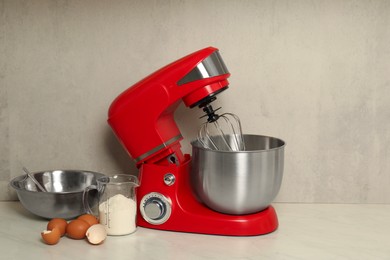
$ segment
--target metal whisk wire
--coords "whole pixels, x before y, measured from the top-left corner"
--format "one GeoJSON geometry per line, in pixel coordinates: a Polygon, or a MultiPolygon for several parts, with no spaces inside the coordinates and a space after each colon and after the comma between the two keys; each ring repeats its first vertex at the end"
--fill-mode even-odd
{"type": "Polygon", "coordinates": [[[240,151],[245,151],[245,145],[242,134],[242,129],[240,120],[238,116],[234,114],[230,113],[226,113],[217,116],[215,120],[208,121],[202,125],[198,133],[197,139],[202,146],[208,149],[215,150],[240,151]],[[212,126],[214,128],[215,134],[211,133],[212,126]],[[225,128],[221,126],[221,122],[227,126],[225,128]],[[219,120],[223,120],[220,122],[219,120]]]}
{"type": "Polygon", "coordinates": [[[233,137],[234,141],[233,143],[235,146],[236,147],[231,149],[234,151],[244,151],[245,149],[245,143],[243,139],[241,122],[238,116],[232,113],[224,113],[222,116],[223,119],[229,124],[230,124],[232,134],[233,132],[234,139],[233,137]],[[230,120],[226,117],[227,115],[231,116],[234,120],[230,120]],[[234,126],[234,124],[231,122],[234,122],[238,125],[234,126]]]}

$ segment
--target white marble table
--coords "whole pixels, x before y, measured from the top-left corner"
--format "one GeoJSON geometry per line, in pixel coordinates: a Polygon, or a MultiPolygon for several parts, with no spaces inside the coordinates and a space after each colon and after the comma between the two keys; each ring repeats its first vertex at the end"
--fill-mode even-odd
{"type": "Polygon", "coordinates": [[[47,221],[36,217],[24,210],[19,202],[0,202],[0,259],[141,259],[154,259],[158,260],[167,259],[177,260],[192,259],[337,259],[390,259],[390,205],[292,204],[277,203],[273,204],[278,213],[280,224],[278,231],[267,235],[252,237],[230,237],[159,231],[140,228],[132,235],[117,237],[108,237],[104,244],[95,247],[82,240],[74,240],[64,237],[57,245],[49,246],[41,242],[40,231],[45,228],[47,221]]]}

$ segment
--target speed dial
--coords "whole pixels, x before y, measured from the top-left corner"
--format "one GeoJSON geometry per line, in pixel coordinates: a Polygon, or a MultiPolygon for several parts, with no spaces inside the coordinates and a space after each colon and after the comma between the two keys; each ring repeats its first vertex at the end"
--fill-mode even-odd
{"type": "Polygon", "coordinates": [[[171,204],[170,200],[161,194],[156,192],[153,192],[148,194],[143,197],[140,203],[140,211],[142,216],[148,223],[156,225],[162,224],[166,222],[169,218],[171,213],[171,204]]]}

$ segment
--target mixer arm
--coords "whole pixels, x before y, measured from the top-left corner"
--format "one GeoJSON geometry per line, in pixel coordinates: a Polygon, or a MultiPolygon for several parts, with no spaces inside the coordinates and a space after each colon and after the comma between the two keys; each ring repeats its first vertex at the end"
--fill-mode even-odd
{"type": "Polygon", "coordinates": [[[116,135],[128,152],[135,160],[138,166],[143,163],[157,163],[170,155],[175,154],[179,162],[184,159],[180,149],[180,142],[183,138],[174,120],[174,112],[182,100],[189,107],[202,106],[214,100],[216,95],[228,87],[227,79],[230,75],[217,49],[212,47],[208,47],[187,56],[164,67],[129,88],[116,98],[110,107],[108,121],[116,135]]]}

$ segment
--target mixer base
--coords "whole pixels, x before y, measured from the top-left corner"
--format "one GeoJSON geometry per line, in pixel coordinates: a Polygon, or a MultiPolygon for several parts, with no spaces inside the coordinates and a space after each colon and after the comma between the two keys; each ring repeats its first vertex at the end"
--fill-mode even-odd
{"type": "Polygon", "coordinates": [[[145,207],[142,199],[156,193],[163,195],[170,203],[170,214],[166,221],[160,224],[152,223],[144,218],[138,208],[137,221],[137,225],[143,227],[161,230],[218,235],[241,236],[251,236],[267,234],[276,230],[278,226],[278,221],[276,213],[272,205],[260,212],[246,215],[233,215],[223,214],[212,210],[197,200],[191,191],[189,180],[189,170],[191,159],[187,154],[187,160],[179,166],[175,165],[164,166],[152,164],[143,164],[140,171],[141,185],[137,191],[137,196],[139,208],[145,207]],[[175,183],[172,185],[166,185],[163,180],[167,173],[175,175],[175,183]]]}
{"type": "Polygon", "coordinates": [[[215,235],[238,236],[251,236],[264,235],[272,232],[276,230],[278,226],[278,220],[274,208],[271,206],[261,212],[249,215],[239,216],[241,217],[222,214],[213,218],[209,218],[188,212],[189,213],[189,217],[173,224],[165,223],[161,225],[153,225],[143,220],[138,221],[138,225],[142,227],[161,230],[181,232],[206,234],[215,235]]]}

